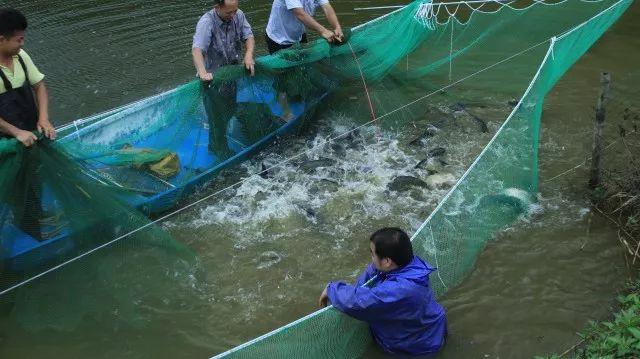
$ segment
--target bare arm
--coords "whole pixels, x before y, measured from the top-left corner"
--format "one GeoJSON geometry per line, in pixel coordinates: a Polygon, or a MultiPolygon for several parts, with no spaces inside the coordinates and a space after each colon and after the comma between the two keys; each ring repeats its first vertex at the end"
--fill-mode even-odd
{"type": "Polygon", "coordinates": [[[295,16],[306,26],[317,32],[324,38],[329,42],[333,42],[335,34],[327,29],[319,23],[312,17],[308,14],[301,8],[294,8],[292,10],[295,16]]]}
{"type": "Polygon", "coordinates": [[[210,81],[213,79],[213,75],[207,72],[205,67],[204,60],[204,56],[201,49],[196,47],[197,48],[192,48],[192,54],[194,65],[197,71],[198,77],[203,81],[210,81]]]}
{"type": "Polygon", "coordinates": [[[16,127],[7,122],[2,118],[0,116],[0,132],[13,137],[17,137],[17,136],[19,129],[16,127]]]}
{"type": "Polygon", "coordinates": [[[0,131],[10,136],[15,137],[19,141],[25,146],[28,147],[34,144],[37,138],[34,134],[28,131],[21,130],[7,122],[0,117],[0,131]]]}
{"type": "Polygon", "coordinates": [[[328,3],[321,6],[327,19],[330,25],[334,28],[334,32],[338,41],[342,42],[343,38],[343,34],[342,29],[335,11],[331,4],[328,3]]]}
{"type": "Polygon", "coordinates": [[[255,40],[253,36],[252,36],[248,38],[247,39],[245,43],[246,49],[244,60],[245,67],[250,71],[251,76],[254,76],[255,72],[254,49],[255,51],[255,40]]]}
{"type": "Polygon", "coordinates": [[[251,55],[252,58],[254,55],[255,45],[255,41],[254,37],[249,37],[246,41],[245,45],[246,47],[246,55],[251,55]]]}
{"type": "Polygon", "coordinates": [[[35,92],[39,110],[39,115],[37,125],[37,129],[42,133],[48,138],[52,140],[56,138],[56,133],[55,129],[51,123],[49,119],[48,102],[48,92],[44,81],[41,81],[34,85],[33,86],[35,92]]]}

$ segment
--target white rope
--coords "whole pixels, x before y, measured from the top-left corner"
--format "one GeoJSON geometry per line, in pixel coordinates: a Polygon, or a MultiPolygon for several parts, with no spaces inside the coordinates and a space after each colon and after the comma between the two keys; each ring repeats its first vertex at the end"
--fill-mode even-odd
{"type": "Polygon", "coordinates": [[[454,26],[455,22],[451,21],[451,27],[450,46],[449,66],[449,81],[452,81],[452,71],[453,51],[453,40],[454,26]]]}
{"type": "MultiPolygon", "coordinates": [[[[270,167],[258,172],[187,205],[165,215],[138,228],[116,238],[82,254],[68,260],[0,292],[1,296],[14,290],[62,267],[77,261],[99,250],[148,228],[180,213],[224,192],[246,182],[253,177],[283,166],[292,161],[306,154],[314,152],[315,147],[302,151],[270,167]]],[[[317,146],[324,146],[351,133],[415,104],[425,99],[464,81],[525,53],[549,41],[548,39],[519,52],[449,84],[437,90],[431,92],[411,102],[397,108],[383,115],[362,124],[334,137],[327,137],[322,144],[317,146]]]]}
{"type": "Polygon", "coordinates": [[[402,8],[408,5],[394,5],[392,6],[387,6],[367,7],[360,7],[352,9],[355,11],[372,10],[377,10],[396,9],[402,8]]]}
{"type": "MultiPolygon", "coordinates": [[[[445,289],[448,289],[448,287],[444,282],[440,274],[441,272],[439,269],[438,259],[437,252],[438,252],[436,247],[435,240],[432,229],[431,224],[429,224],[430,236],[432,240],[432,243],[434,251],[434,255],[436,267],[436,272],[439,279],[445,289]]],[[[413,242],[413,239],[415,236],[411,238],[413,242]]],[[[418,233],[420,232],[416,232],[416,234],[418,233]]]]}
{"type": "MultiPolygon", "coordinates": [[[[251,340],[217,355],[210,359],[222,358],[252,345],[260,341],[277,334],[302,322],[315,317],[328,310],[331,307],[327,307],[310,314],[293,322],[251,340]]],[[[456,84],[464,80],[481,73],[506,61],[508,61],[514,57],[522,54],[551,40],[550,39],[533,46],[498,62],[475,73],[457,81],[455,83],[447,85],[440,89],[430,93],[410,103],[400,107],[378,118],[381,119],[394,113],[434,94],[451,87],[456,84]]],[[[411,241],[415,239],[417,235],[430,221],[436,211],[442,206],[445,201],[459,185],[460,179],[439,204],[429,217],[412,236],[411,241]]],[[[476,160],[463,176],[464,178],[479,159],[476,160]]],[[[346,132],[347,134],[358,129],[363,126],[367,125],[367,123],[346,132]]],[[[530,90],[534,81],[532,81],[525,94],[530,90]]],[[[500,129],[490,143],[491,144],[499,133],[500,129]]],[[[478,158],[486,151],[487,146],[478,158]]],[[[374,122],[369,120],[369,123],[374,122]]],[[[501,128],[504,128],[504,123],[501,128]]],[[[441,281],[444,283],[440,277],[441,281]]]]}
{"type": "MultiPolygon", "coordinates": [[[[472,77],[484,72],[503,63],[523,54],[548,42],[552,39],[548,39],[528,48],[506,58],[480,70],[445,86],[438,90],[432,92],[411,102],[404,105],[386,114],[377,118],[381,119],[412,105],[426,98],[438,93],[472,77]]],[[[368,125],[371,121],[365,124],[368,125]]]]}
{"type": "MultiPolygon", "coordinates": [[[[432,5],[455,5],[468,4],[483,3],[481,4],[488,3],[498,3],[502,4],[517,1],[515,0],[475,0],[471,1],[467,1],[447,2],[436,2],[432,5]]],[[[364,7],[360,7],[352,9],[355,11],[377,10],[392,9],[397,9],[402,8],[408,5],[392,5],[390,6],[364,7]]]]}
{"type": "MultiPolygon", "coordinates": [[[[83,125],[86,123],[94,121],[100,118],[110,116],[114,114],[137,105],[165,97],[177,91],[180,87],[149,97],[141,99],[131,103],[98,113],[86,118],[75,120],[79,125],[83,125]]],[[[69,123],[56,128],[56,132],[65,131],[73,125],[69,123]]]]}
{"type": "MultiPolygon", "coordinates": [[[[419,6],[419,10],[427,4],[436,9],[431,10],[428,14],[423,12],[418,11],[415,17],[422,22],[428,18],[421,19],[421,15],[429,16],[428,20],[433,22],[436,25],[446,25],[451,18],[455,19],[459,23],[463,25],[469,22],[476,12],[487,14],[496,13],[504,8],[508,8],[514,11],[525,11],[536,5],[555,6],[562,4],[570,0],[564,0],[552,3],[546,2],[549,0],[532,0],[532,3],[524,7],[517,8],[513,5],[520,0],[473,0],[469,1],[445,2],[433,2],[429,1],[424,3],[419,6]],[[472,11],[466,22],[460,21],[456,16],[460,9],[461,5],[472,11]],[[448,17],[441,22],[438,15],[442,7],[446,9],[448,17]],[[484,6],[492,3],[499,6],[495,9],[483,11],[484,6]],[[448,8],[455,4],[455,10],[451,11],[448,8]],[[478,7],[470,6],[473,4],[480,4],[478,7]]],[[[597,3],[605,1],[603,0],[580,0],[581,2],[590,3],[597,3]]],[[[393,6],[388,8],[398,8],[397,12],[407,5],[402,6],[398,5],[397,7],[393,6]]],[[[358,8],[362,10],[367,8],[358,8]]]]}
{"type": "MultiPolygon", "coordinates": [[[[97,247],[82,254],[68,260],[4,290],[0,292],[0,296],[4,295],[49,273],[53,272],[67,265],[77,261],[99,250],[161,222],[180,213],[247,181],[254,176],[263,174],[271,170],[282,166],[300,157],[305,154],[311,153],[315,147],[296,154],[266,169],[256,173],[185,206],[178,209],[144,225],[97,247]]],[[[373,120],[364,123],[334,137],[328,137],[322,144],[322,146],[347,135],[362,128],[415,104],[425,99],[499,65],[525,53],[546,43],[554,39],[548,39],[543,41],[484,68],[417,99],[393,110],[373,120]]],[[[172,93],[176,89],[154,96],[154,99],[172,93]]],[[[597,2],[593,1],[580,0],[587,2],[597,2]]],[[[135,105],[143,101],[141,100],[135,103],[135,105]]],[[[533,0],[536,2],[543,2],[539,0],[533,0]]],[[[378,19],[385,18],[388,14],[378,19]]],[[[573,29],[563,32],[568,33],[573,29]]],[[[129,106],[124,106],[119,111],[129,106]]],[[[115,110],[108,112],[118,112],[115,110]]]]}
{"type": "Polygon", "coordinates": [[[449,15],[450,16],[454,18],[460,8],[460,4],[457,4],[453,12],[449,11],[449,7],[445,5],[446,6],[443,6],[446,10],[449,15]]]}
{"type": "MultiPolygon", "coordinates": [[[[419,233],[428,224],[431,231],[430,222],[436,212],[441,209],[445,202],[450,198],[452,194],[460,185],[460,184],[476,166],[479,161],[488,150],[516,112],[517,109],[522,105],[522,101],[530,91],[541,72],[542,68],[551,54],[557,38],[555,36],[551,38],[522,51],[456,82],[448,85],[437,91],[420,98],[412,102],[394,110],[378,118],[381,119],[389,115],[415,103],[435,93],[452,86],[468,78],[506,61],[514,57],[522,54],[547,42],[551,42],[550,46],[536,74],[533,78],[524,94],[509,116],[494,136],[476,159],[454,186],[449,191],[416,232],[419,233]]],[[[310,314],[285,326],[281,327],[261,336],[215,356],[214,358],[221,358],[254,344],[262,340],[277,334],[299,323],[312,318],[322,313],[328,309],[328,307],[310,314]]],[[[564,34],[569,33],[574,30],[564,30],[564,34]]],[[[416,236],[414,234],[412,241],[416,236]]],[[[589,1],[582,0],[586,2],[593,2],[589,1]]]]}
{"type": "Polygon", "coordinates": [[[80,140],[80,136],[78,124],[78,120],[74,120],[73,123],[74,126],[77,139],[80,140]]]}
{"type": "MultiPolygon", "coordinates": [[[[571,172],[587,164],[587,162],[593,157],[589,156],[584,160],[584,161],[573,167],[553,177],[542,182],[543,184],[546,183],[550,182],[571,172]]],[[[615,140],[604,148],[603,151],[607,150],[608,149],[619,142],[619,140],[615,140]]]]}
{"type": "Polygon", "coordinates": [[[544,65],[549,57],[553,47],[555,46],[555,37],[533,46],[537,46],[550,41],[550,45],[544,58],[532,80],[518,103],[513,109],[511,113],[492,138],[461,177],[438,204],[428,217],[418,229],[415,233],[420,233],[425,227],[440,210],[462,183],[476,167],[479,162],[489,150],[489,149],[510,122],[516,112],[522,104],[522,102],[529,93],[540,74],[544,65]]]}
{"type": "MultiPolygon", "coordinates": [[[[266,169],[256,173],[185,206],[178,209],[144,225],[97,247],[82,254],[68,260],[0,292],[1,296],[14,290],[60,268],[85,257],[97,251],[154,225],[178,214],[228,190],[247,181],[254,176],[263,174],[271,170],[282,166],[300,157],[305,154],[311,153],[315,147],[294,155],[266,169]]],[[[362,128],[415,104],[427,98],[462,82],[536,48],[549,41],[554,42],[555,37],[541,42],[521,51],[460,79],[428,94],[395,109],[379,117],[375,120],[372,120],[334,137],[327,137],[322,146],[347,135],[362,128]]],[[[475,161],[463,176],[463,179],[474,166],[475,161]]],[[[173,92],[173,90],[154,97],[158,97],[173,92]]],[[[423,223],[427,224],[431,216],[423,223]]],[[[456,187],[455,185],[449,193],[450,194],[456,187]]],[[[573,29],[563,32],[568,33],[573,29]]],[[[418,232],[423,228],[421,227],[418,232]]]]}
{"type": "Polygon", "coordinates": [[[436,30],[436,16],[434,12],[433,6],[431,2],[426,2],[428,3],[423,3],[419,6],[414,18],[422,24],[422,25],[430,30],[436,30]]]}
{"type": "Polygon", "coordinates": [[[404,7],[402,7],[397,9],[382,16],[376,18],[352,28],[353,31],[358,31],[366,27],[376,23],[392,15],[402,11],[404,7]]]}

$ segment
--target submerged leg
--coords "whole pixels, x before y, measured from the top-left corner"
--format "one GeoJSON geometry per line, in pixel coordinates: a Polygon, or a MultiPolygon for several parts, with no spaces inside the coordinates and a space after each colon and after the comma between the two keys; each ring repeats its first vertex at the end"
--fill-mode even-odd
{"type": "Polygon", "coordinates": [[[207,114],[209,125],[209,151],[213,152],[221,159],[226,159],[232,156],[233,152],[229,149],[226,134],[230,119],[234,114],[236,109],[235,92],[235,85],[216,85],[212,86],[204,85],[203,96],[204,106],[207,114]]]}

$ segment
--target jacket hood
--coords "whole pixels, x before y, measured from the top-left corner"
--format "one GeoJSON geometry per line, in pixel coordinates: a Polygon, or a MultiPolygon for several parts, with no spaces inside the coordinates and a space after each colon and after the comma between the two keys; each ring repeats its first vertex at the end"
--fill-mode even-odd
{"type": "Polygon", "coordinates": [[[417,284],[424,286],[429,286],[429,274],[435,271],[437,269],[431,266],[426,262],[419,257],[414,255],[413,259],[406,265],[389,272],[385,273],[385,277],[390,278],[396,277],[401,278],[415,282],[417,284]]]}

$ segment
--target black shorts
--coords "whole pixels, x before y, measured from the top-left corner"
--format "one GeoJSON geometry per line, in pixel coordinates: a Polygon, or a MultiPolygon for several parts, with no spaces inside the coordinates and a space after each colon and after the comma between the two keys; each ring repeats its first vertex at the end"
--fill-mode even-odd
{"type": "MultiPolygon", "coordinates": [[[[285,45],[279,44],[273,40],[265,33],[265,37],[269,54],[272,54],[280,50],[288,48],[294,45],[292,44],[285,45]]],[[[303,33],[300,43],[306,43],[308,42],[306,33],[303,33]]]]}

